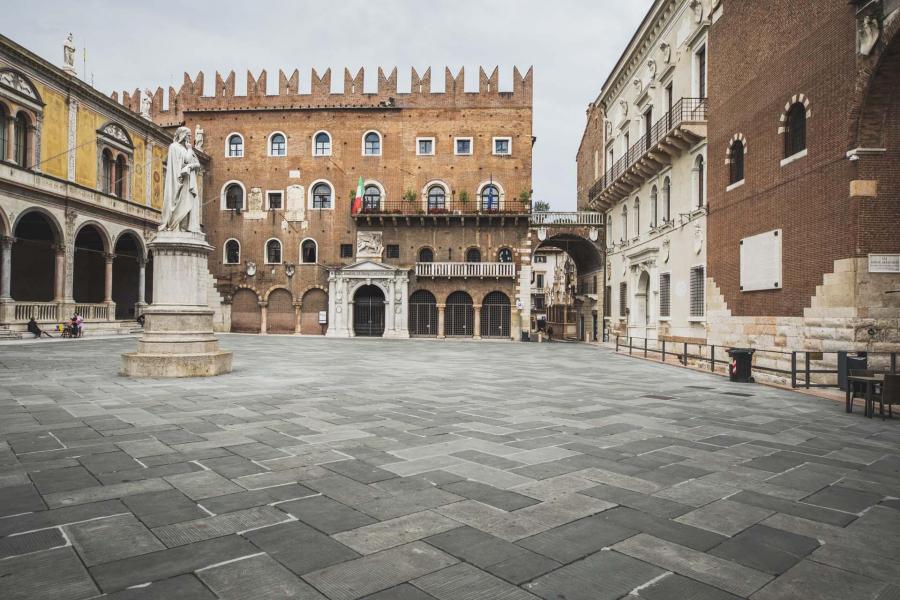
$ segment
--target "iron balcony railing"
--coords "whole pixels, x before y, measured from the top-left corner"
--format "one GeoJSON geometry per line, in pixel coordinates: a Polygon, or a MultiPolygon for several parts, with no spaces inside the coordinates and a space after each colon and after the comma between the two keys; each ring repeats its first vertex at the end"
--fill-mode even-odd
{"type": "Polygon", "coordinates": [[[604,213],[588,211],[564,212],[533,212],[530,216],[530,223],[537,226],[578,225],[598,226],[604,224],[604,213]]]}
{"type": "Polygon", "coordinates": [[[416,267],[416,276],[421,277],[473,278],[494,277],[515,277],[515,263],[487,262],[472,263],[462,262],[417,262],[416,267]]]}
{"type": "Polygon", "coordinates": [[[620,157],[591,187],[589,191],[589,197],[593,199],[611,185],[652,148],[665,138],[674,129],[686,122],[706,122],[708,114],[708,98],[682,98],[673,105],[671,109],[653,125],[651,129],[632,144],[624,156],[620,157]]]}
{"type": "Polygon", "coordinates": [[[531,207],[530,202],[508,201],[498,205],[487,205],[476,201],[462,202],[458,200],[449,200],[439,206],[427,206],[419,199],[409,201],[382,201],[378,203],[364,204],[354,217],[380,216],[434,216],[457,215],[530,215],[531,207]]]}

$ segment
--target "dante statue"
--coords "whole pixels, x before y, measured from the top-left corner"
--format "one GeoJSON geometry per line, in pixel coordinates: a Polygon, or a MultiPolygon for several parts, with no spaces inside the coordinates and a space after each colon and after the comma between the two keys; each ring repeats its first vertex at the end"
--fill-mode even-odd
{"type": "Polygon", "coordinates": [[[64,43],[63,50],[64,55],[63,58],[63,65],[64,69],[74,71],[75,54],[76,50],[73,39],[73,34],[69,33],[64,43]]]}
{"type": "Polygon", "coordinates": [[[183,126],[177,129],[172,143],[169,147],[166,168],[163,203],[163,209],[159,231],[181,231],[200,232],[199,221],[200,202],[197,178],[201,165],[190,144],[191,138],[190,129],[183,126]]]}

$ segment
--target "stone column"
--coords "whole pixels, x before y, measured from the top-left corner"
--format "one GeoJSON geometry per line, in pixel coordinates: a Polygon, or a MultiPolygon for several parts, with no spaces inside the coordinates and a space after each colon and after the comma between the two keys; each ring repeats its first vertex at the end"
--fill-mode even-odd
{"type": "Polygon", "coordinates": [[[295,314],[295,333],[301,333],[302,313],[302,302],[295,302],[293,303],[295,314]]]}
{"type": "Polygon", "coordinates": [[[446,337],[444,333],[445,315],[445,309],[446,305],[443,303],[437,303],[438,317],[438,321],[437,328],[438,326],[437,336],[439,339],[443,339],[446,337]]]}
{"type": "Polygon", "coordinates": [[[66,253],[64,245],[57,245],[55,248],[55,259],[54,302],[63,302],[65,299],[65,275],[66,253]]]}
{"type": "Polygon", "coordinates": [[[481,340],[481,329],[480,322],[481,310],[482,306],[477,304],[473,305],[473,338],[477,340],[481,340]]]}
{"type": "Polygon", "coordinates": [[[6,157],[10,162],[14,162],[15,158],[15,121],[14,117],[10,116],[7,121],[6,125],[7,129],[7,140],[6,157]]]}
{"type": "Polygon", "coordinates": [[[347,309],[345,313],[347,321],[347,331],[348,337],[355,337],[355,332],[353,324],[355,319],[353,318],[354,312],[354,301],[348,301],[350,302],[344,301],[347,302],[347,309]]]}
{"type": "Polygon", "coordinates": [[[138,260],[139,272],[138,295],[135,312],[136,316],[138,316],[142,313],[143,309],[146,305],[146,288],[145,284],[146,274],[146,268],[147,260],[142,258],[138,260]]]}
{"type": "Polygon", "coordinates": [[[258,304],[261,309],[261,317],[260,334],[267,334],[267,309],[268,301],[259,301],[258,304]]]}
{"type": "Polygon", "coordinates": [[[393,279],[391,279],[388,286],[388,291],[385,308],[385,337],[394,337],[396,328],[395,323],[395,283],[393,279]]]}
{"type": "Polygon", "coordinates": [[[14,238],[10,236],[2,236],[0,239],[0,323],[10,323],[13,321],[15,312],[15,304],[10,292],[11,286],[11,255],[14,238]]]}
{"type": "Polygon", "coordinates": [[[409,321],[408,312],[409,297],[408,296],[408,277],[404,276],[399,280],[401,301],[399,316],[400,321],[397,328],[401,338],[409,338],[408,321],[409,321]]]}
{"type": "Polygon", "coordinates": [[[113,264],[115,255],[111,253],[104,254],[106,259],[105,268],[105,276],[104,299],[104,303],[108,306],[107,321],[115,321],[115,304],[112,299],[113,273],[113,264]]]}

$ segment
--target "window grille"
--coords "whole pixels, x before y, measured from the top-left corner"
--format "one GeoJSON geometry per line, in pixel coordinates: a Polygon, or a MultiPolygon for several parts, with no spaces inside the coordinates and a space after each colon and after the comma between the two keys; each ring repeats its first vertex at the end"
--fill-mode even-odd
{"type": "Polygon", "coordinates": [[[459,291],[451,293],[448,298],[445,307],[445,336],[472,336],[474,332],[473,326],[474,318],[473,320],[474,311],[472,298],[466,292],[459,291]]]}
{"type": "Polygon", "coordinates": [[[396,244],[388,244],[386,247],[386,254],[387,258],[398,259],[400,258],[400,246],[396,244]]]}
{"type": "Polygon", "coordinates": [[[353,244],[340,244],[340,258],[353,258],[353,244]]]}
{"type": "Polygon", "coordinates": [[[705,275],[703,266],[700,266],[691,268],[690,279],[690,317],[703,317],[705,305],[704,297],[705,275]]]}
{"type": "Polygon", "coordinates": [[[489,337],[506,338],[510,337],[510,301],[507,295],[501,292],[492,292],[486,296],[482,306],[480,318],[480,333],[482,337],[489,337]]]}
{"type": "Polygon", "coordinates": [[[426,290],[418,290],[411,295],[409,301],[409,333],[413,336],[435,337],[438,333],[438,312],[434,295],[430,292],[426,290]]]}

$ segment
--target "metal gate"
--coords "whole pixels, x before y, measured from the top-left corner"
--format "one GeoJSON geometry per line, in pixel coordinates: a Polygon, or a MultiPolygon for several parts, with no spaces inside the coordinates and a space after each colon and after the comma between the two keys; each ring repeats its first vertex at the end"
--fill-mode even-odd
{"type": "Polygon", "coordinates": [[[380,337],[384,334],[385,300],[383,292],[379,287],[372,285],[366,285],[359,288],[354,297],[354,331],[356,336],[365,337],[380,337]]]}
{"type": "Polygon", "coordinates": [[[293,305],[293,299],[291,293],[285,289],[277,289],[272,291],[268,298],[267,313],[267,332],[276,334],[281,333],[294,333],[295,327],[295,313],[293,305]]]}
{"type": "Polygon", "coordinates": [[[320,312],[327,311],[328,305],[327,293],[320,289],[311,289],[305,293],[302,298],[301,311],[301,333],[308,335],[323,335],[327,329],[327,324],[320,323],[320,312]]]}
{"type": "Polygon", "coordinates": [[[231,329],[233,332],[256,333],[260,333],[261,321],[261,311],[258,301],[258,297],[252,290],[246,289],[239,289],[234,295],[232,301],[231,320],[232,324],[231,329]]]}
{"type": "Polygon", "coordinates": [[[446,336],[471,336],[474,334],[473,325],[473,302],[471,297],[466,292],[459,291],[451,293],[447,300],[445,310],[445,325],[444,332],[446,336]]]}
{"type": "Polygon", "coordinates": [[[492,292],[485,297],[482,307],[481,312],[480,332],[482,337],[510,338],[510,300],[503,292],[492,292]]]}
{"type": "Polygon", "coordinates": [[[435,296],[427,290],[419,290],[411,295],[409,302],[409,329],[410,335],[428,337],[433,337],[437,335],[438,315],[435,296]]]}

